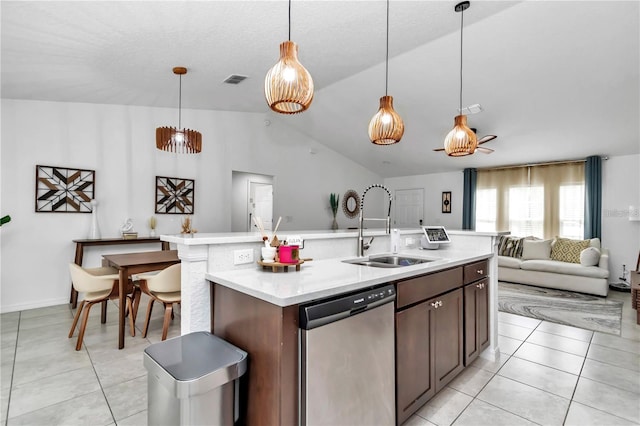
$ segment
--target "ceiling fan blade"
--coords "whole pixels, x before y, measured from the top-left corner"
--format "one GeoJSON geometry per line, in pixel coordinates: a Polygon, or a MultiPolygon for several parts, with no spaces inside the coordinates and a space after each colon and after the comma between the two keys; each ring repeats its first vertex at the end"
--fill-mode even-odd
{"type": "Polygon", "coordinates": [[[494,152],[494,150],[489,148],[483,147],[478,147],[475,149],[485,154],[489,154],[494,152]]]}
{"type": "Polygon", "coordinates": [[[490,141],[497,138],[497,136],[495,135],[487,135],[485,136],[484,136],[477,141],[478,144],[482,144],[490,141]]]}
{"type": "Polygon", "coordinates": [[[435,148],[437,149],[433,149],[433,151],[445,151],[445,149],[443,148],[435,148]]]}

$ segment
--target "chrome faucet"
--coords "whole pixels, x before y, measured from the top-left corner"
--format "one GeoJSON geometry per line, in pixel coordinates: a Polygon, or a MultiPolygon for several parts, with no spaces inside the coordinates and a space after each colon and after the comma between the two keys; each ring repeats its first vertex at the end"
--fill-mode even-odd
{"type": "Polygon", "coordinates": [[[364,256],[364,252],[369,248],[372,241],[374,240],[372,236],[367,244],[364,241],[363,229],[364,229],[364,220],[371,220],[386,221],[386,233],[390,235],[390,216],[392,200],[392,196],[389,190],[382,185],[374,184],[365,189],[362,195],[360,203],[359,222],[358,247],[358,256],[364,256]],[[371,188],[380,188],[386,191],[389,197],[388,213],[386,218],[364,218],[364,200],[367,193],[371,188]]]}

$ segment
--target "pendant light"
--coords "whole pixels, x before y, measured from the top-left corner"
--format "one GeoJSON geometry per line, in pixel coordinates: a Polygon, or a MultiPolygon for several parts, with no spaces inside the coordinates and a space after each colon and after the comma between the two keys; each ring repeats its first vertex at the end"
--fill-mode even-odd
{"type": "Polygon", "coordinates": [[[158,149],[165,151],[179,153],[200,153],[202,144],[202,136],[200,132],[189,129],[182,129],[181,124],[181,83],[182,75],[187,73],[186,67],[173,67],[173,73],[179,76],[180,80],[179,89],[179,113],[178,128],[172,127],[158,127],[156,130],[156,145],[158,149]]]}
{"type": "Polygon", "coordinates": [[[266,102],[273,111],[284,114],[294,114],[302,112],[308,109],[313,99],[314,93],[314,85],[311,75],[298,60],[298,45],[291,40],[291,0],[289,0],[289,36],[288,40],[280,44],[280,59],[266,74],[264,87],[266,102]]]}
{"type": "Polygon", "coordinates": [[[448,156],[464,156],[473,154],[477,148],[477,136],[467,125],[467,116],[462,114],[463,66],[463,23],[464,11],[470,7],[470,1],[463,1],[455,6],[454,10],[461,13],[460,59],[460,83],[459,114],[454,118],[454,127],[447,135],[444,142],[444,149],[448,156]]]}
{"type": "Polygon", "coordinates": [[[404,124],[401,118],[393,108],[393,97],[387,95],[388,87],[388,73],[389,51],[389,0],[387,0],[386,44],[385,92],[385,96],[380,98],[380,107],[377,113],[374,115],[369,124],[368,132],[371,142],[377,145],[388,145],[398,143],[402,138],[404,131],[404,124]]]}

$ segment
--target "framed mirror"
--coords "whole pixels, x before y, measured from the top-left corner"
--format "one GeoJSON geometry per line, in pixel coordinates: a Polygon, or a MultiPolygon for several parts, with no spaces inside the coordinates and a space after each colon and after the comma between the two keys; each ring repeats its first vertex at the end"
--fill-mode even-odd
{"type": "Polygon", "coordinates": [[[349,218],[355,218],[359,214],[360,206],[360,199],[359,195],[356,191],[352,190],[348,190],[343,197],[343,201],[342,205],[345,216],[349,218]]]}

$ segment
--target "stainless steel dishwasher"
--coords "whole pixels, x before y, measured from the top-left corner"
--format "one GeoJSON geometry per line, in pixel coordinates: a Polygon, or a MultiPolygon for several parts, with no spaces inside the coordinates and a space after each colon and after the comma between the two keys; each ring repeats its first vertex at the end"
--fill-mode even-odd
{"type": "Polygon", "coordinates": [[[300,425],[395,425],[395,375],[394,308],[392,302],[396,296],[394,285],[386,285],[355,293],[300,306],[300,425]]]}

